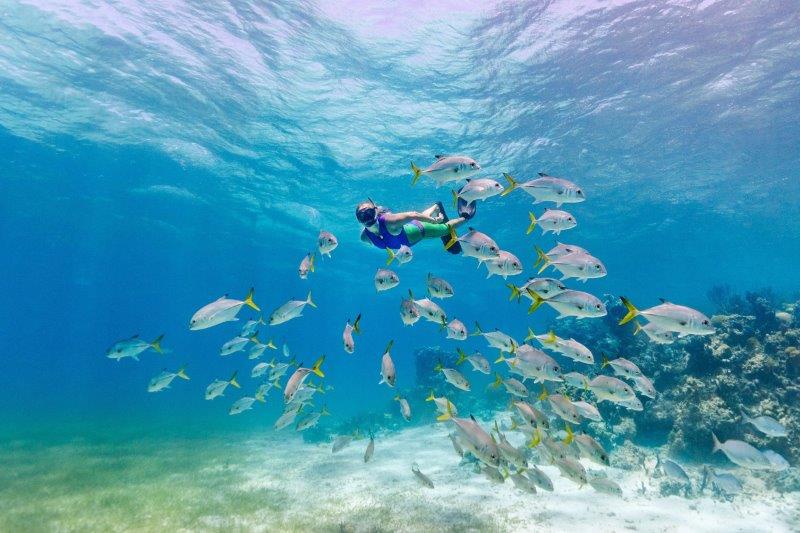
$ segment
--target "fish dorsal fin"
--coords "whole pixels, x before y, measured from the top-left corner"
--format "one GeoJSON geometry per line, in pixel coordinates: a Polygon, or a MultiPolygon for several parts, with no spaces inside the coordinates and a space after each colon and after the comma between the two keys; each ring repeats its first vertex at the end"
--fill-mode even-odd
{"type": "Polygon", "coordinates": [[[139,334],[136,334],[132,336],[131,339],[135,339],[139,338],[139,334]]]}
{"type": "Polygon", "coordinates": [[[549,175],[547,173],[543,172],[538,172],[538,175],[542,177],[549,177],[549,175]]]}
{"type": "Polygon", "coordinates": [[[476,229],[474,227],[470,226],[468,228],[469,231],[476,231],[476,229]]]}
{"type": "Polygon", "coordinates": [[[435,157],[438,160],[440,160],[447,157],[449,156],[446,154],[436,154],[435,157]]]}
{"type": "Polygon", "coordinates": [[[662,304],[670,304],[672,303],[664,298],[659,298],[662,304]]]}
{"type": "Polygon", "coordinates": [[[477,423],[477,422],[473,414],[470,414],[470,418],[472,421],[477,423]]]}
{"type": "Polygon", "coordinates": [[[228,298],[228,293],[226,293],[222,296],[220,297],[215,301],[220,301],[228,298]]]}

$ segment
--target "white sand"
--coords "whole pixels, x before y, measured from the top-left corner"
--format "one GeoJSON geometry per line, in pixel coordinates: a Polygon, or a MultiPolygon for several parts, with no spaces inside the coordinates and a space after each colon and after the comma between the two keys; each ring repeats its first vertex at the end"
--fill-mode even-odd
{"type": "MultiPolygon", "coordinates": [[[[541,467],[554,481],[555,492],[521,493],[510,481],[498,486],[460,463],[447,435],[448,423],[377,435],[373,461],[364,465],[363,456],[368,440],[359,440],[335,455],[328,444],[307,444],[293,431],[203,436],[185,439],[149,435],[141,439],[103,443],[80,441],[65,444],[33,446],[25,443],[0,444],[0,531],[111,531],[116,530],[165,531],[541,531],[594,532],[616,531],[763,532],[799,531],[800,492],[787,495],[765,492],[759,480],[745,479],[745,492],[732,502],[718,501],[707,495],[700,498],[658,497],[657,484],[642,473],[607,469],[608,475],[623,487],[623,498],[599,494],[589,487],[580,488],[560,476],[554,467],[541,467]],[[435,482],[435,489],[423,488],[410,471],[413,461],[435,482]],[[642,482],[647,486],[645,496],[638,493],[642,482]]],[[[584,464],[595,471],[601,467],[584,464]]]]}
{"type": "MultiPolygon", "coordinates": [[[[541,467],[554,482],[554,491],[526,494],[514,488],[509,479],[504,485],[493,484],[466,466],[461,467],[443,426],[427,426],[376,437],[375,455],[369,464],[362,463],[367,439],[356,441],[339,453],[331,455],[330,446],[302,444],[287,433],[282,441],[253,441],[247,445],[265,460],[263,467],[248,471],[242,488],[284,490],[293,494],[287,516],[303,516],[300,524],[315,527],[308,517],[320,517],[315,526],[341,524],[345,529],[366,530],[378,529],[423,531],[476,529],[498,531],[669,531],[797,531],[800,494],[783,495],[747,491],[732,502],[717,501],[709,495],[699,498],[659,497],[643,472],[633,473],[611,468],[606,469],[608,476],[623,486],[623,498],[598,493],[590,487],[581,488],[560,476],[554,467],[541,467]],[[415,460],[436,485],[434,489],[423,488],[409,469],[415,460]],[[643,481],[647,488],[644,496],[639,491],[643,481]]],[[[603,468],[584,461],[587,470],[603,468]]]]}

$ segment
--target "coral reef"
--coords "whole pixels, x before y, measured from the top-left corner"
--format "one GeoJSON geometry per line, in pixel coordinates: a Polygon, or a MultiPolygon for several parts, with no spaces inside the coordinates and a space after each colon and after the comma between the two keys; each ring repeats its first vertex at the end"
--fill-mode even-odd
{"type": "Polygon", "coordinates": [[[682,338],[669,345],[652,344],[643,334],[634,336],[630,328],[617,326],[616,322],[624,313],[624,309],[612,297],[605,297],[609,312],[603,320],[587,321],[562,321],[557,330],[560,336],[573,336],[595,351],[628,358],[634,362],[652,379],[659,394],[655,400],[644,399],[645,409],[641,413],[618,409],[602,410],[610,434],[599,434],[611,441],[626,437],[645,445],[658,445],[666,441],[670,454],[690,460],[725,464],[724,458],[711,455],[711,431],[723,439],[742,439],[761,449],[769,448],[781,454],[794,466],[800,461],[800,303],[779,305],[774,294],[767,289],[738,296],[723,286],[709,291],[709,298],[725,314],[717,314],[712,319],[717,331],[711,336],[682,338]],[[740,412],[742,407],[752,415],[760,414],[774,417],[788,429],[789,437],[767,438],[751,426],[743,424],[740,412]],[[632,431],[624,421],[625,417],[636,423],[632,431]]]}

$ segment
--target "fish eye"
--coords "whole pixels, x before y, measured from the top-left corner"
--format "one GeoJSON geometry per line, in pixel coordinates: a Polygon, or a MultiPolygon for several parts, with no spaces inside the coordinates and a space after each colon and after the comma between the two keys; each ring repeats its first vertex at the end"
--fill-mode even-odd
{"type": "Polygon", "coordinates": [[[476,166],[476,164],[477,163],[474,162],[470,163],[470,166],[473,168],[477,167],[476,166]]]}
{"type": "Polygon", "coordinates": [[[709,321],[707,320],[703,320],[702,324],[705,325],[709,325],[709,321]]]}
{"type": "Polygon", "coordinates": [[[118,348],[116,351],[117,353],[121,353],[122,350],[118,348]]]}
{"type": "Polygon", "coordinates": [[[583,194],[581,189],[577,189],[576,192],[578,195],[582,195],[583,194]]]}
{"type": "Polygon", "coordinates": [[[566,218],[569,219],[567,220],[571,222],[573,221],[573,217],[569,216],[571,217],[566,218]]]}
{"type": "Polygon", "coordinates": [[[598,310],[601,309],[601,305],[600,304],[596,304],[595,306],[598,310]]]}

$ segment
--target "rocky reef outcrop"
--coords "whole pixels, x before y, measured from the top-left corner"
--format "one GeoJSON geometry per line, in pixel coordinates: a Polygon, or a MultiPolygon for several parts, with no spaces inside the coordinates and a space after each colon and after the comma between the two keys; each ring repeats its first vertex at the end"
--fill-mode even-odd
{"type": "Polygon", "coordinates": [[[712,456],[712,431],[723,439],[742,439],[761,449],[771,449],[781,454],[793,465],[800,463],[800,302],[780,305],[769,290],[738,295],[723,286],[709,291],[709,298],[719,310],[712,318],[717,332],[707,337],[688,337],[667,345],[653,343],[644,335],[633,335],[633,327],[621,327],[616,324],[625,311],[615,299],[606,297],[609,313],[603,320],[562,322],[558,324],[558,335],[575,337],[598,353],[605,352],[611,357],[622,356],[635,362],[653,381],[659,393],[654,400],[645,399],[645,411],[635,412],[615,409],[607,414],[607,438],[621,437],[614,428],[628,418],[635,426],[633,434],[628,424],[626,433],[638,443],[658,446],[666,442],[669,454],[689,460],[704,462],[723,461],[722,457],[712,456]],[[766,437],[751,426],[742,423],[741,408],[752,414],[770,415],[787,427],[788,437],[766,437]]]}

